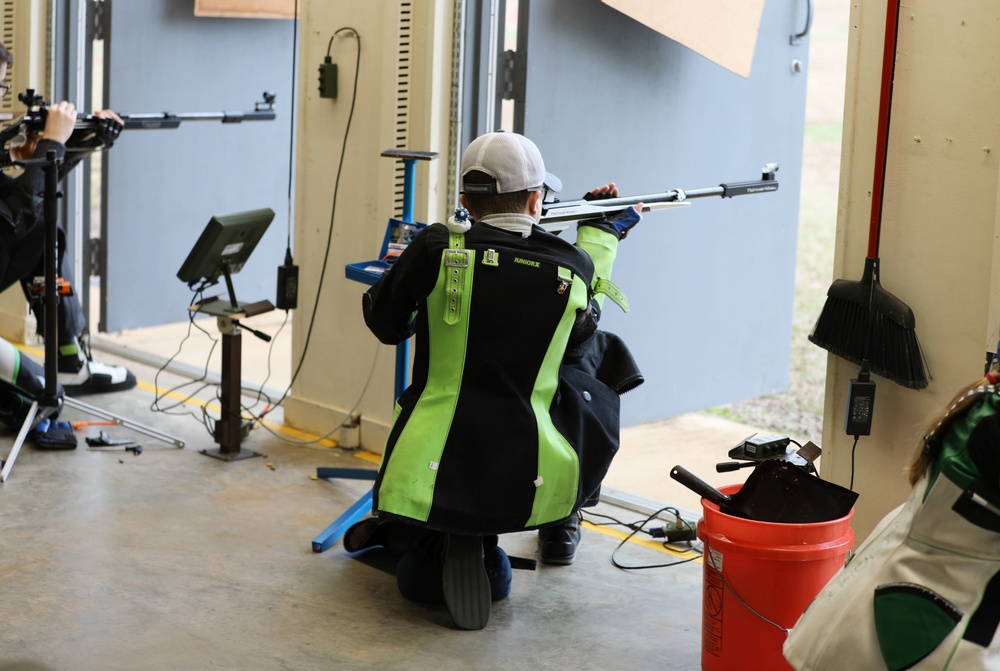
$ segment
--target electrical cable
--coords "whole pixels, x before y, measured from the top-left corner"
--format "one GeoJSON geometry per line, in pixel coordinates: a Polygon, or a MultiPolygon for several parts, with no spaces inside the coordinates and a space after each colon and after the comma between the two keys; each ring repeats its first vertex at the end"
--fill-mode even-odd
{"type": "Polygon", "coordinates": [[[355,72],[351,103],[343,140],[334,187],[331,209],[330,223],[323,260],[317,285],[317,289],[313,307],[302,350],[302,354],[286,389],[278,401],[270,408],[255,418],[258,422],[277,407],[281,405],[289,393],[303,366],[310,344],[330,255],[340,181],[342,175],[347,143],[349,137],[357,99],[357,89],[360,69],[361,53],[361,40],[360,35],[353,27],[343,27],[334,32],[328,45],[328,54],[334,38],[339,34],[346,31],[353,33],[358,43],[355,72]]]}
{"type": "Polygon", "coordinates": [[[293,206],[294,163],[296,135],[295,131],[298,58],[298,0],[296,0],[294,10],[291,83],[292,81],[291,104],[289,126],[289,138],[288,165],[286,250],[283,265],[278,267],[277,295],[276,300],[278,308],[284,309],[286,313],[297,306],[298,280],[298,268],[294,263],[292,252],[293,206]]]}
{"type": "MultiPolygon", "coordinates": [[[[698,553],[693,557],[668,563],[632,566],[624,565],[617,561],[616,556],[620,549],[639,532],[647,532],[644,526],[664,512],[669,512],[675,515],[676,519],[690,529],[694,530],[690,523],[681,517],[678,509],[667,505],[653,513],[641,522],[633,523],[622,522],[608,515],[588,511],[585,515],[601,517],[613,521],[606,523],[595,523],[590,520],[586,521],[597,526],[612,524],[624,526],[632,530],[628,536],[622,540],[612,553],[611,560],[616,567],[623,570],[634,570],[669,567],[694,561],[703,557],[703,553],[699,548],[681,549],[676,549],[666,543],[662,544],[669,549],[678,552],[688,551],[698,553]]],[[[774,627],[788,635],[789,630],[766,617],[747,604],[725,579],[721,572],[718,572],[723,584],[736,599],[741,604],[751,613],[767,624],[774,627]]]]}
{"type": "Polygon", "coordinates": [[[375,372],[379,353],[381,350],[381,343],[376,348],[369,373],[365,383],[353,407],[347,412],[334,429],[320,436],[307,440],[294,439],[280,434],[272,429],[262,422],[259,422],[259,425],[274,436],[284,441],[298,445],[308,445],[318,443],[326,439],[339,429],[342,424],[352,416],[357,409],[365,395],[375,372]]]}
{"type": "Polygon", "coordinates": [[[277,339],[287,324],[289,319],[289,311],[285,311],[285,317],[270,341],[266,360],[267,368],[267,373],[264,379],[260,384],[258,389],[248,388],[247,387],[241,388],[241,396],[243,391],[250,391],[256,393],[257,399],[253,406],[246,408],[249,413],[256,404],[260,402],[262,396],[266,399],[269,406],[272,400],[268,395],[264,393],[264,389],[272,373],[271,365],[274,345],[277,339]]]}
{"type": "MultiPolygon", "coordinates": [[[[220,391],[217,384],[207,381],[212,356],[220,341],[195,321],[196,311],[189,309],[189,323],[187,332],[178,345],[178,349],[157,371],[154,377],[154,385],[155,397],[150,407],[150,411],[179,416],[187,415],[198,419],[210,436],[214,436],[214,419],[206,405],[202,405],[198,413],[190,411],[182,412],[172,412],[177,408],[187,404],[204,390],[213,386],[217,388],[215,398],[221,405],[220,391]],[[160,392],[159,377],[181,353],[184,345],[191,338],[193,328],[199,329],[212,343],[206,358],[201,376],[160,392]],[[165,406],[161,403],[168,395],[176,394],[187,386],[203,383],[183,398],[165,406]]],[[[270,403],[271,399],[264,391],[264,387],[271,374],[271,365],[275,340],[271,339],[267,357],[267,376],[258,388],[241,387],[241,393],[250,392],[257,395],[256,405],[263,398],[270,403]]],[[[192,289],[193,293],[189,308],[204,300],[204,290],[213,284],[206,281],[199,286],[192,289]]],[[[288,313],[285,318],[274,337],[287,325],[288,313]]],[[[240,406],[251,414],[251,418],[241,418],[251,422],[252,417],[251,408],[240,406]]]]}
{"type": "MultiPolygon", "coordinates": [[[[250,414],[249,418],[240,417],[261,426],[281,440],[302,445],[317,443],[327,438],[339,429],[344,420],[353,415],[367,391],[376,368],[380,347],[376,348],[368,378],[353,407],[335,428],[319,437],[309,440],[295,440],[271,430],[262,421],[267,415],[281,405],[289,393],[303,366],[310,344],[330,254],[340,182],[357,99],[357,87],[360,73],[361,47],[360,34],[352,27],[339,28],[330,38],[327,51],[328,57],[334,37],[348,31],[354,35],[358,43],[351,103],[345,130],[334,188],[328,235],[314,303],[300,359],[288,385],[278,400],[272,404],[270,397],[263,393],[263,384],[256,392],[259,400],[262,394],[269,402],[260,414],[255,416],[247,406],[241,404],[241,408],[250,414]]],[[[158,403],[163,397],[188,385],[207,380],[208,373],[208,360],[202,377],[182,384],[157,396],[150,408],[155,412],[167,412],[188,401],[211,384],[203,384],[197,391],[168,408],[161,408],[158,403]]],[[[291,237],[291,217],[294,134],[294,115],[295,97],[293,84],[292,111],[293,132],[291,142],[288,193],[289,208],[288,225],[288,254],[290,257],[291,237]]],[[[197,325],[192,312],[187,334],[178,347],[178,351],[158,370],[154,381],[154,385],[159,376],[180,353],[184,342],[190,337],[192,325],[207,335],[213,343],[209,358],[218,342],[209,332],[197,325]]],[[[201,420],[209,434],[213,435],[210,415],[206,406],[201,407],[201,420]]],[[[297,66],[296,57],[298,0],[296,0],[296,16],[293,40],[293,80],[297,66]]],[[[196,290],[190,305],[194,305],[209,284],[205,282],[196,290]]],[[[268,353],[268,379],[271,373],[271,356],[274,342],[273,338],[268,353]]],[[[287,322],[287,309],[286,318],[279,330],[279,334],[287,322]]],[[[172,414],[196,414],[189,412],[172,414]]]]}
{"type": "MultiPolygon", "coordinates": [[[[617,558],[618,552],[637,534],[641,532],[650,533],[644,529],[647,524],[664,512],[670,512],[689,529],[694,530],[690,523],[682,518],[678,509],[672,506],[666,506],[654,512],[642,521],[635,523],[624,523],[608,515],[588,511],[585,515],[603,517],[613,521],[607,524],[617,524],[628,528],[632,531],[616,546],[611,555],[611,563],[616,567],[623,570],[637,570],[670,567],[694,561],[702,557],[701,551],[694,547],[679,550],[672,547],[666,542],[662,543],[664,547],[676,552],[690,551],[696,553],[693,557],[665,563],[644,565],[626,565],[619,562],[617,558]]],[[[580,519],[585,519],[582,510],[580,519]]],[[[593,524],[592,520],[585,520],[593,524]]]]}
{"type": "Polygon", "coordinates": [[[855,471],[855,456],[856,448],[858,444],[860,436],[854,436],[854,441],[851,452],[851,473],[849,489],[853,492],[853,487],[855,471]]]}
{"type": "MultiPolygon", "coordinates": [[[[670,567],[694,561],[703,557],[703,551],[693,547],[687,549],[673,548],[669,543],[663,543],[664,546],[676,552],[688,551],[697,553],[697,556],[667,563],[632,566],[624,565],[617,561],[617,554],[620,549],[639,532],[650,533],[644,528],[647,524],[664,512],[672,513],[676,519],[690,529],[694,530],[690,523],[682,518],[678,509],[671,506],[666,506],[653,513],[641,522],[631,523],[626,523],[604,514],[587,512],[586,516],[593,516],[602,517],[612,521],[607,523],[596,523],[590,520],[585,520],[596,526],[615,524],[627,527],[632,530],[628,536],[622,540],[612,553],[611,558],[612,564],[623,570],[634,570],[670,567]]],[[[726,589],[752,614],[767,624],[778,629],[787,635],[790,631],[766,617],[747,604],[725,579],[721,572],[717,571],[726,589]]]]}
{"type": "Polygon", "coordinates": [[[287,239],[286,248],[290,256],[292,240],[293,179],[294,169],[295,126],[296,98],[298,61],[297,57],[298,41],[299,1],[295,0],[294,8],[292,57],[290,121],[288,181],[287,198],[287,239]]]}
{"type": "Polygon", "coordinates": [[[580,512],[581,518],[594,526],[611,526],[613,525],[622,526],[635,531],[645,531],[642,526],[643,521],[630,523],[622,521],[610,515],[595,512],[589,510],[580,512]],[[588,518],[595,517],[603,518],[610,521],[604,522],[597,522],[588,518]]]}
{"type": "MultiPolygon", "coordinates": [[[[218,343],[217,339],[195,322],[195,312],[189,310],[189,323],[187,333],[178,345],[178,349],[157,371],[154,377],[154,383],[155,395],[150,407],[150,411],[182,416],[186,415],[195,416],[193,412],[173,413],[172,410],[186,403],[203,390],[211,385],[207,380],[209,366],[208,362],[218,343]],[[180,354],[184,344],[191,336],[192,328],[196,328],[204,333],[212,343],[201,377],[185,382],[161,393],[159,385],[159,377],[180,354]],[[167,407],[162,407],[160,403],[162,399],[188,386],[202,382],[202,386],[185,398],[167,407]]],[[[189,307],[201,300],[206,285],[204,284],[195,290],[189,307]]]]}

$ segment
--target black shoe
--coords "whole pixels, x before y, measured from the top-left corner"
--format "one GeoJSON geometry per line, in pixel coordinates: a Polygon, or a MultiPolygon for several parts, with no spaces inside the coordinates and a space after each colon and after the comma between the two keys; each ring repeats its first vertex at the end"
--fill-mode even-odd
{"type": "Polygon", "coordinates": [[[345,533],[342,540],[343,546],[346,551],[352,553],[374,547],[381,547],[386,545],[389,531],[388,524],[376,517],[368,517],[352,525],[345,533]]]}
{"type": "Polygon", "coordinates": [[[564,565],[573,564],[581,538],[579,513],[575,513],[561,523],[539,530],[538,537],[541,553],[541,561],[547,564],[564,565]]]}

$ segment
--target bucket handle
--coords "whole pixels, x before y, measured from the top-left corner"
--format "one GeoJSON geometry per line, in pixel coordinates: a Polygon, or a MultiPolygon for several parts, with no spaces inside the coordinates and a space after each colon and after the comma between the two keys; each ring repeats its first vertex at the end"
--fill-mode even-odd
{"type": "Polygon", "coordinates": [[[718,574],[724,586],[737,600],[746,610],[766,624],[775,628],[782,632],[787,636],[791,632],[791,627],[787,628],[776,622],[770,619],[749,605],[733,588],[722,573],[713,568],[718,574]]]}

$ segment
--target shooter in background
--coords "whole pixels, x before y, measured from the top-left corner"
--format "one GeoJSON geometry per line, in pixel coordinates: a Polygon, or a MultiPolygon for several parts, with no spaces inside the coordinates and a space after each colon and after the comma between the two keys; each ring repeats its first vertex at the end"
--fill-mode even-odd
{"type": "MultiPolygon", "coordinates": [[[[0,292],[20,281],[37,320],[39,333],[44,333],[44,302],[31,296],[30,287],[33,279],[44,275],[44,175],[42,166],[29,166],[16,179],[0,173],[0,292]]],[[[87,323],[82,306],[76,295],[61,296],[58,306],[58,381],[68,395],[76,395],[127,390],[137,385],[134,375],[124,367],[107,365],[92,360],[81,344],[81,336],[87,331],[87,323]]],[[[28,137],[22,146],[9,148],[11,159],[17,161],[32,158],[45,158],[48,151],[54,151],[61,160],[66,154],[65,144],[75,128],[77,112],[72,103],[64,101],[48,107],[44,130],[41,134],[28,137]]],[[[7,95],[11,86],[6,80],[8,68],[13,62],[10,52],[0,43],[0,95],[7,95]]],[[[73,286],[69,260],[65,256],[65,231],[59,229],[60,275],[73,286]]],[[[99,118],[121,120],[113,111],[104,110],[94,113],[99,118]]],[[[75,162],[63,162],[60,179],[74,166],[75,162]]]]}

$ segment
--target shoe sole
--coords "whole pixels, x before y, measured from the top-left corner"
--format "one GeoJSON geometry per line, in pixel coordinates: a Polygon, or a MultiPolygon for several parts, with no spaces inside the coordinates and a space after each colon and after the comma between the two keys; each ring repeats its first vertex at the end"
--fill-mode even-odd
{"type": "Polygon", "coordinates": [[[446,549],[442,581],[445,603],[454,623],[458,628],[468,630],[484,629],[488,622],[491,608],[491,592],[489,580],[484,563],[483,544],[482,537],[448,534],[446,541],[446,549]]]}
{"type": "Polygon", "coordinates": [[[99,384],[61,385],[68,396],[80,396],[84,395],[125,391],[134,388],[137,384],[135,377],[130,376],[124,380],[116,383],[99,384]]]}
{"type": "Polygon", "coordinates": [[[553,565],[569,565],[575,562],[576,553],[574,555],[566,557],[550,557],[542,556],[540,561],[544,564],[553,565]]]}

